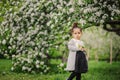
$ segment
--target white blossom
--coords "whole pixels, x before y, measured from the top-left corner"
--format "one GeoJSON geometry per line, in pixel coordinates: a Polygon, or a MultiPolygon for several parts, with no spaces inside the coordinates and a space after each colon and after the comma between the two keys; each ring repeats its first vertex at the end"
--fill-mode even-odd
{"type": "Polygon", "coordinates": [[[73,7],[69,9],[70,13],[74,12],[74,8],[73,7]]]}
{"type": "Polygon", "coordinates": [[[6,41],[5,38],[2,42],[2,44],[6,44],[6,41]]]}
{"type": "Polygon", "coordinates": [[[11,71],[15,70],[14,69],[14,67],[11,67],[11,71]]]}
{"type": "Polygon", "coordinates": [[[14,56],[16,55],[12,55],[12,58],[16,57],[14,56]]]}
{"type": "Polygon", "coordinates": [[[23,66],[22,69],[23,71],[27,69],[27,67],[23,66]]]}
{"type": "Polygon", "coordinates": [[[39,68],[40,67],[39,64],[36,64],[36,68],[39,68]]]}
{"type": "Polygon", "coordinates": [[[80,22],[82,26],[85,24],[86,24],[86,20],[80,19],[80,22]]]}
{"type": "Polygon", "coordinates": [[[64,63],[62,63],[61,62],[60,67],[63,67],[64,65],[64,63]]]}
{"type": "Polygon", "coordinates": [[[32,68],[28,68],[28,72],[30,72],[32,68]]]}
{"type": "Polygon", "coordinates": [[[38,59],[36,62],[36,64],[39,64],[40,63],[38,59]]]}
{"type": "Polygon", "coordinates": [[[45,62],[41,61],[40,64],[43,65],[44,63],[45,62]]]}

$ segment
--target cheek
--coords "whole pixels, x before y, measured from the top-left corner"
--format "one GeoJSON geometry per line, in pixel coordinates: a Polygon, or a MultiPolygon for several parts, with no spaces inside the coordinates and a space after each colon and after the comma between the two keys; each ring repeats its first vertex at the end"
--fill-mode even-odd
{"type": "Polygon", "coordinates": [[[81,34],[78,35],[81,36],[81,34]]]}
{"type": "Polygon", "coordinates": [[[76,37],[76,35],[72,35],[75,37],[76,37]]]}

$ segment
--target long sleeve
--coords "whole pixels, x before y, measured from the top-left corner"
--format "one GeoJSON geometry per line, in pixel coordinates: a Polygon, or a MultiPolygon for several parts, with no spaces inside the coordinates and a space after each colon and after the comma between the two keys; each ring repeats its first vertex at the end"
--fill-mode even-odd
{"type": "Polygon", "coordinates": [[[68,49],[72,51],[79,51],[79,48],[78,48],[73,40],[70,40],[68,43],[68,49]]]}
{"type": "Polygon", "coordinates": [[[85,46],[83,41],[79,41],[79,45],[81,45],[82,47],[86,47],[85,46]]]}

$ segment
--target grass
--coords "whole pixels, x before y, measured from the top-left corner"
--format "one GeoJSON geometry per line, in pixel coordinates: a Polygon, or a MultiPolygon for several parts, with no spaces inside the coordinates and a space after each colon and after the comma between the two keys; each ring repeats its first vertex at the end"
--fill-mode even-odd
{"type": "MultiPolygon", "coordinates": [[[[82,80],[120,80],[120,62],[114,62],[111,64],[108,63],[104,61],[97,62],[93,61],[89,61],[89,69],[88,73],[84,74],[82,74],[82,80]]],[[[66,80],[66,79],[70,74],[69,72],[61,73],[62,74],[58,73],[60,74],[54,73],[56,74],[50,74],[50,73],[46,75],[34,74],[21,73],[15,72],[10,71],[11,65],[12,67],[11,62],[11,60],[0,59],[0,80],[66,80]]]]}

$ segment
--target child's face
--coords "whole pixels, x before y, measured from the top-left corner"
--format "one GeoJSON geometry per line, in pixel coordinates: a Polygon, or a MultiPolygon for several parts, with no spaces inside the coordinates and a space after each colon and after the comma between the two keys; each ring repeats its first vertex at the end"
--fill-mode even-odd
{"type": "Polygon", "coordinates": [[[82,33],[79,28],[74,28],[72,34],[73,38],[78,39],[79,40],[82,34],[82,33]]]}

